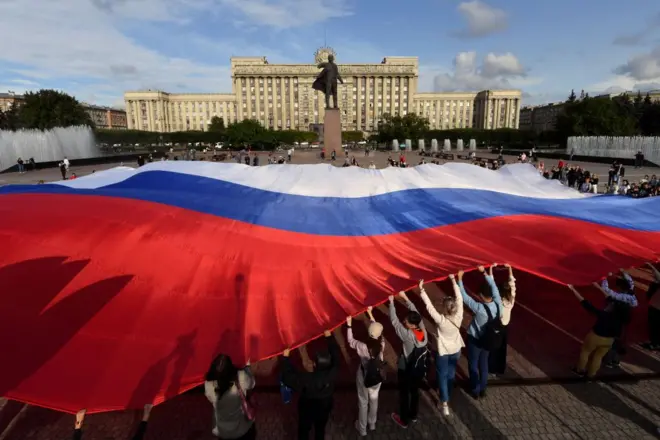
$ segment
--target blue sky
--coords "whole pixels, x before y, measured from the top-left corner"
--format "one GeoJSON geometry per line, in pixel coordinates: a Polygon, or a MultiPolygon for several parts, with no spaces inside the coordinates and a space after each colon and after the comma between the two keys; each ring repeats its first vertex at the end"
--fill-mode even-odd
{"type": "Polygon", "coordinates": [[[0,93],[9,90],[17,92],[47,87],[64,90],[81,100],[106,105],[121,105],[124,90],[156,88],[172,92],[231,92],[229,61],[230,56],[267,56],[270,62],[312,63],[314,51],[326,42],[336,50],[339,62],[379,62],[387,55],[418,56],[420,60],[420,91],[469,90],[503,87],[522,89],[526,103],[551,102],[565,98],[572,89],[596,92],[660,88],[660,3],[656,0],[561,0],[545,1],[501,0],[467,1],[451,0],[0,0],[0,93]]]}

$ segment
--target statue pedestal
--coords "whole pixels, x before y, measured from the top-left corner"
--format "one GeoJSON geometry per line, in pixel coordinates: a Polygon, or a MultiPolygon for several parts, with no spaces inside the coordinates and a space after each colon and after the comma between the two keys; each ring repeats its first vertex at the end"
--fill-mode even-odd
{"type": "Polygon", "coordinates": [[[335,150],[338,156],[342,151],[342,135],[340,113],[340,109],[325,109],[323,133],[323,141],[327,156],[330,156],[333,150],[335,150]]]}

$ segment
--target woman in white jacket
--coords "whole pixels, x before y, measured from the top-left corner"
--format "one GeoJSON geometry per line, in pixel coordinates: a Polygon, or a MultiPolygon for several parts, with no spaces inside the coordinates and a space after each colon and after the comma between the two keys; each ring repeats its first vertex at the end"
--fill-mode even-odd
{"type": "Polygon", "coordinates": [[[460,333],[463,316],[463,303],[462,296],[453,274],[449,276],[453,289],[453,295],[445,295],[438,310],[432,303],[423,287],[424,281],[419,282],[421,297],[431,318],[435,321],[437,328],[437,341],[436,372],[442,411],[445,416],[449,415],[448,403],[455,379],[456,367],[464,343],[460,333]]]}
{"type": "Polygon", "coordinates": [[[347,331],[347,338],[349,346],[356,351],[360,359],[360,365],[357,371],[356,379],[359,409],[356,428],[361,436],[367,436],[367,424],[370,431],[375,430],[375,426],[377,419],[379,391],[381,387],[381,382],[371,387],[367,388],[364,383],[367,366],[370,360],[376,360],[379,364],[383,362],[383,354],[385,342],[382,336],[383,328],[382,324],[375,321],[372,312],[372,307],[369,307],[367,311],[370,320],[370,324],[368,328],[369,339],[366,343],[354,339],[352,329],[352,319],[349,315],[346,320],[348,328],[347,331]]]}

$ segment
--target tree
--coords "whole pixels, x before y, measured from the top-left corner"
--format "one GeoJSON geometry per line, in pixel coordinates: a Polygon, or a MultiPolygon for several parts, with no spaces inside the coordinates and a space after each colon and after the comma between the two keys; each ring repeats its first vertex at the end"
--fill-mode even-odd
{"type": "Polygon", "coordinates": [[[575,93],[573,89],[572,88],[571,93],[568,98],[568,102],[575,102],[577,98],[575,93]]]}
{"type": "Polygon", "coordinates": [[[558,116],[556,125],[558,133],[565,139],[570,136],[626,136],[635,135],[638,131],[638,123],[633,112],[629,111],[624,100],[590,98],[585,93],[585,99],[565,104],[563,112],[558,116]]]}
{"type": "Polygon", "coordinates": [[[581,100],[585,98],[585,94],[584,90],[581,90],[580,99],[581,100]]]}
{"type": "Polygon", "coordinates": [[[0,109],[0,130],[9,130],[13,131],[20,128],[18,111],[16,105],[13,105],[10,109],[4,112],[0,109]]]}
{"type": "Polygon", "coordinates": [[[23,103],[18,110],[18,120],[22,128],[46,130],[58,127],[65,127],[82,125],[93,126],[93,122],[83,106],[73,97],[64,93],[53,90],[41,90],[35,93],[29,91],[24,95],[24,99],[23,103]]]}
{"type": "Polygon", "coordinates": [[[346,131],[342,132],[342,141],[345,142],[360,142],[364,140],[364,133],[361,131],[346,131]]]}
{"type": "Polygon", "coordinates": [[[416,140],[423,138],[428,131],[430,125],[428,119],[419,116],[413,113],[409,113],[403,116],[393,116],[390,114],[384,114],[381,122],[378,127],[379,140],[382,142],[388,142],[395,139],[402,141],[406,139],[416,140]]]}
{"type": "Polygon", "coordinates": [[[227,127],[226,136],[227,141],[234,147],[241,147],[255,142],[260,139],[265,140],[264,132],[268,131],[256,120],[247,119],[242,121],[231,124],[227,127]]]}
{"type": "Polygon", "coordinates": [[[211,119],[210,124],[208,128],[208,131],[213,132],[224,132],[225,130],[225,126],[224,119],[220,117],[214,115],[211,119]]]}

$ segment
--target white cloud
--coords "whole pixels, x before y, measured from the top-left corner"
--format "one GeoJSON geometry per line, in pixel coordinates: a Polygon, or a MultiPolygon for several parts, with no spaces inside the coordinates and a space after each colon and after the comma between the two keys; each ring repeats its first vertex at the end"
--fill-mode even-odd
{"type": "Polygon", "coordinates": [[[623,46],[635,46],[643,43],[651,37],[660,27],[660,12],[651,17],[645,26],[636,32],[628,34],[623,34],[618,36],[614,39],[613,44],[623,46]]]}
{"type": "Polygon", "coordinates": [[[454,72],[439,74],[434,78],[434,90],[439,91],[477,91],[481,90],[529,86],[540,83],[541,79],[528,76],[526,70],[517,58],[511,53],[499,54],[489,53],[484,57],[483,62],[479,66],[476,51],[458,53],[454,61],[454,72]]]}
{"type": "Polygon", "coordinates": [[[470,37],[480,37],[503,31],[508,28],[508,15],[504,10],[493,7],[479,0],[474,0],[460,3],[457,8],[459,12],[466,21],[466,28],[458,33],[459,36],[470,37]]]}
{"type": "Polygon", "coordinates": [[[222,4],[232,8],[253,23],[283,29],[313,25],[328,19],[352,15],[346,0],[218,0],[222,4]]]}
{"type": "MultiPolygon", "coordinates": [[[[230,91],[230,73],[227,66],[229,57],[223,59],[224,65],[199,63],[186,58],[171,58],[139,44],[122,33],[117,26],[117,13],[122,17],[137,16],[139,11],[147,7],[154,10],[178,11],[184,4],[184,0],[132,0],[124,2],[106,0],[101,8],[97,3],[101,0],[74,0],[60,1],[28,0],[3,0],[0,4],[0,40],[12,44],[4,44],[0,53],[0,61],[16,66],[13,72],[44,84],[80,82],[73,90],[65,90],[83,99],[95,95],[108,102],[99,103],[115,104],[125,90],[144,88],[160,88],[165,90],[178,91],[183,87],[201,91],[230,91]]],[[[156,16],[160,19],[167,19],[164,13],[156,16]]],[[[187,17],[181,12],[178,17],[187,17]]],[[[192,6],[200,4],[193,1],[192,6]]]]}
{"type": "Polygon", "coordinates": [[[626,62],[616,67],[613,71],[614,75],[606,80],[591,85],[587,88],[596,92],[611,93],[634,90],[646,91],[660,88],[660,45],[651,51],[633,56],[626,62]]]}
{"type": "Polygon", "coordinates": [[[651,81],[660,78],[660,45],[649,52],[631,57],[626,63],[619,66],[613,71],[616,75],[627,76],[634,80],[643,81],[651,81]]]}

